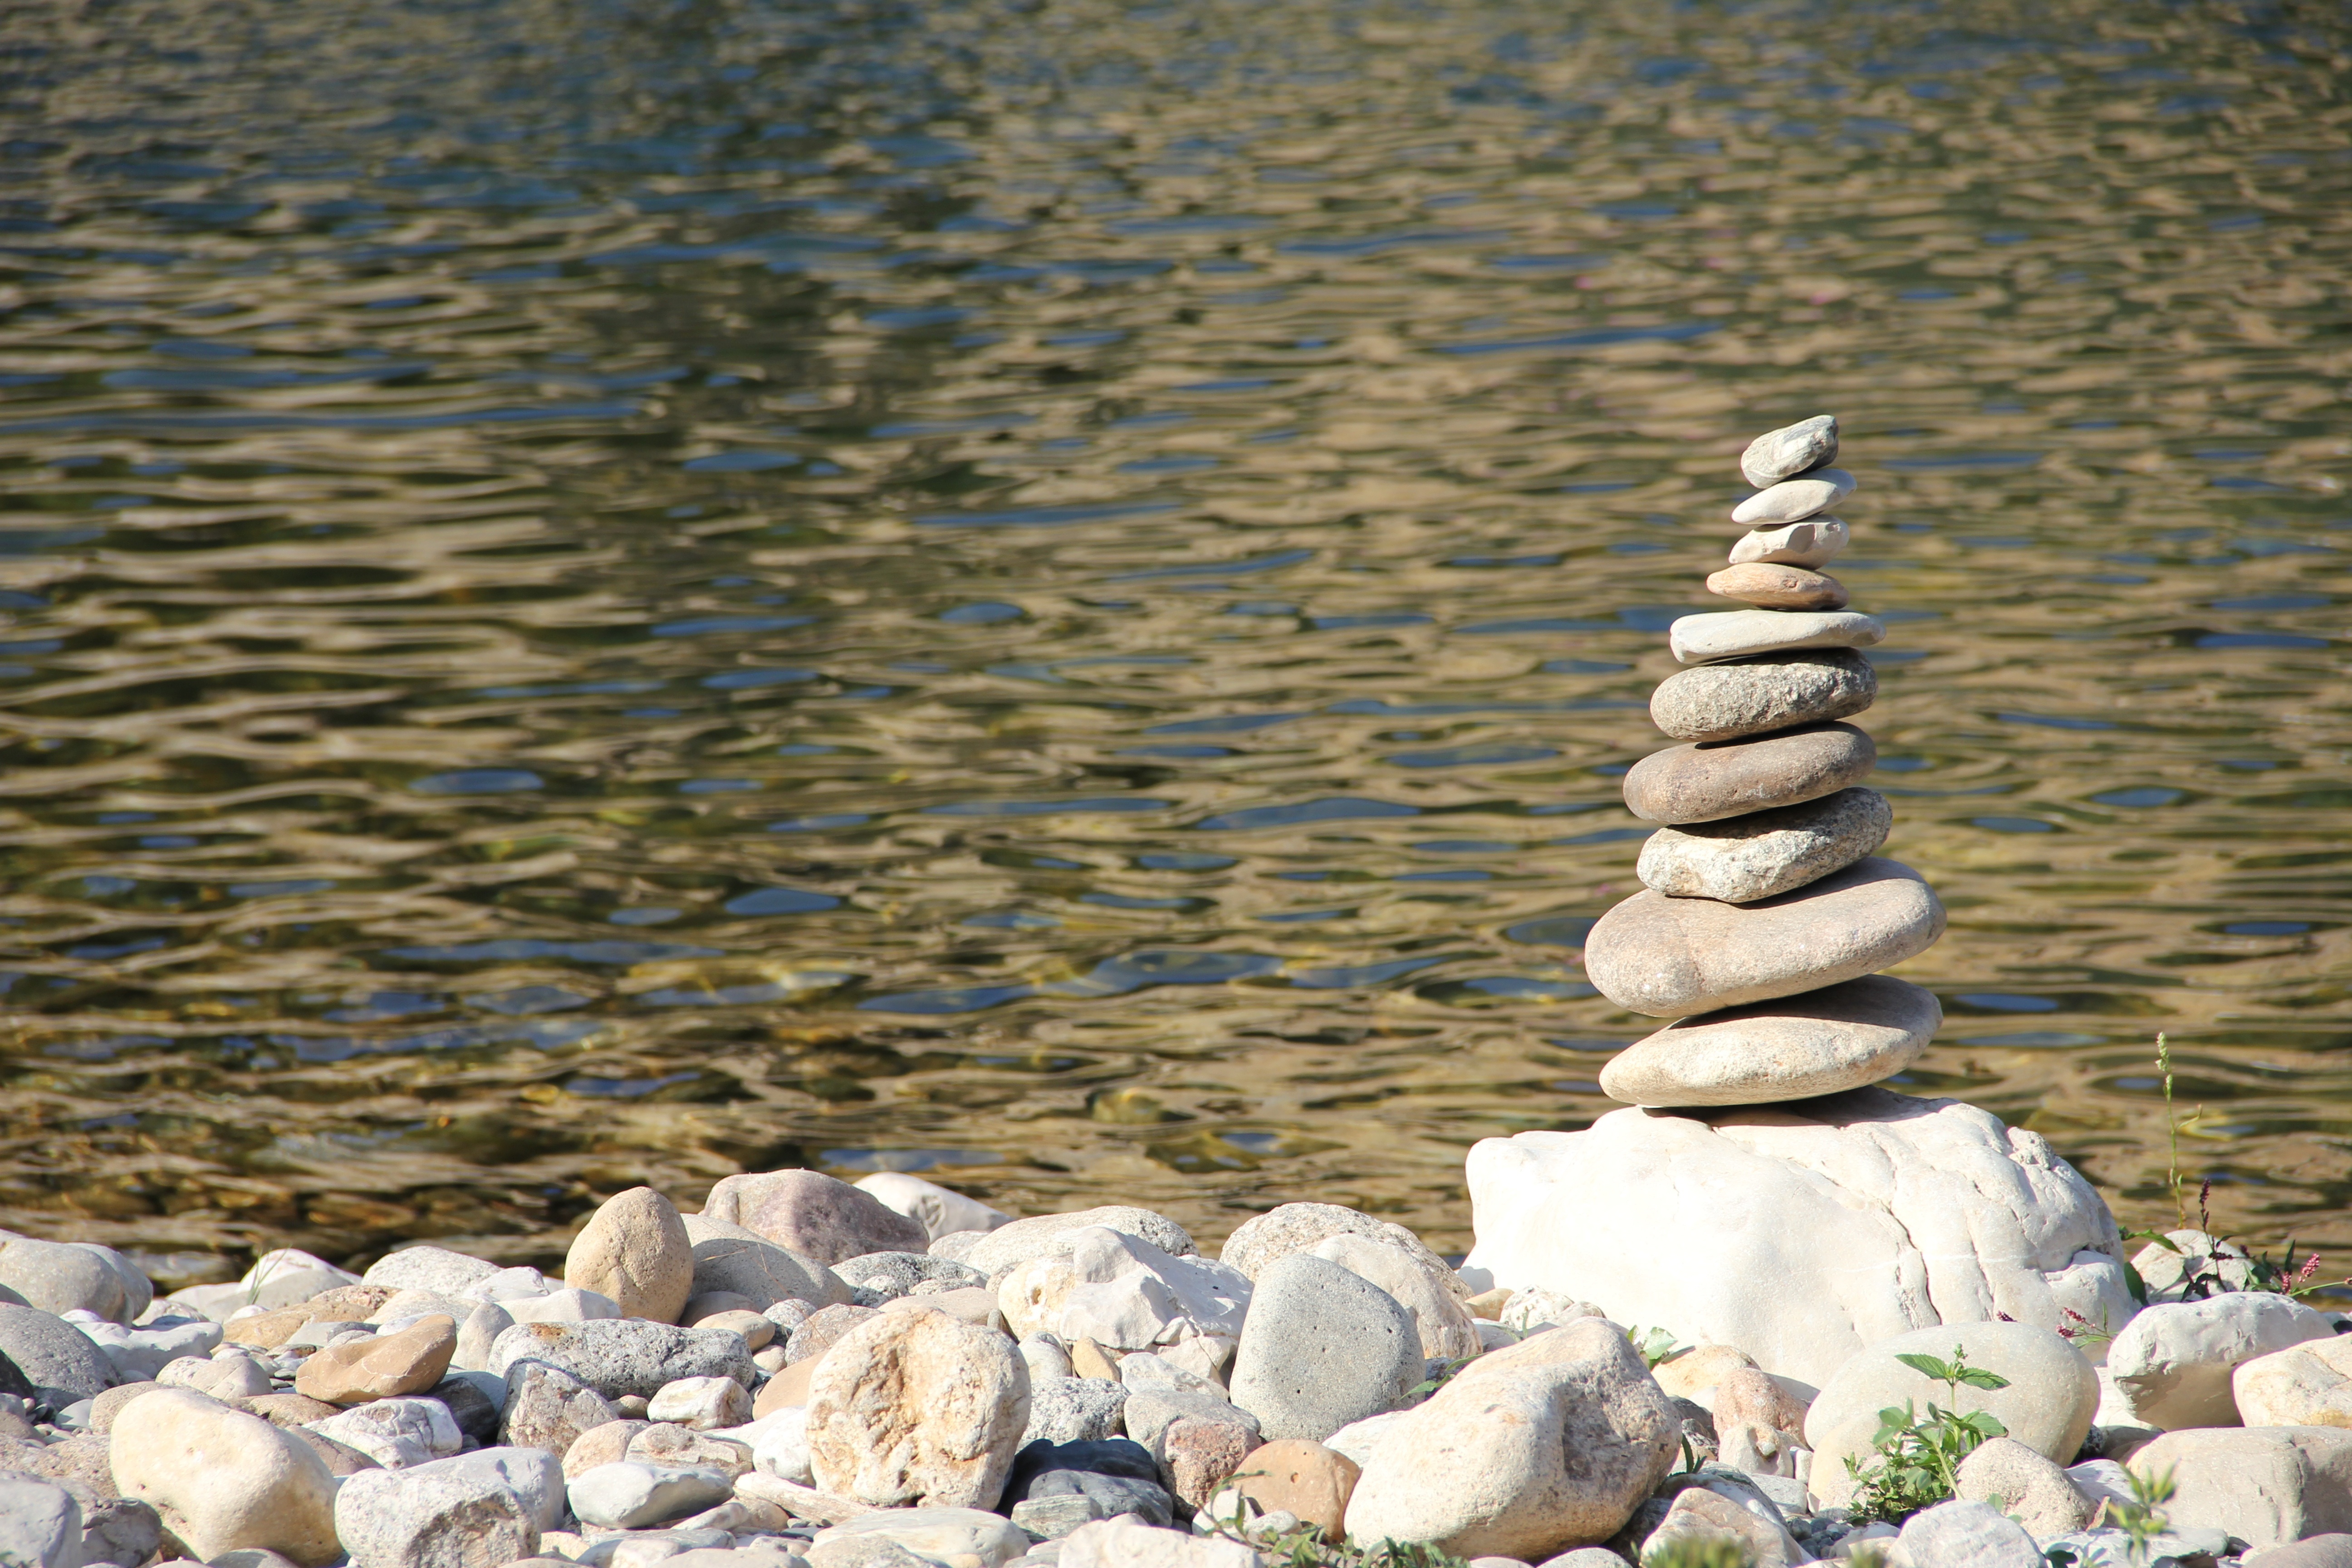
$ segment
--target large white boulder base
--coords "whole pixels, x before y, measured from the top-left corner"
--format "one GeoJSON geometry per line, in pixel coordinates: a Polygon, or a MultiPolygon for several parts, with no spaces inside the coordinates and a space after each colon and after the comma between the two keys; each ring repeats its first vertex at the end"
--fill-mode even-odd
{"type": "Polygon", "coordinates": [[[1873,1087],[1802,1103],[1714,1110],[1618,1110],[1580,1132],[1532,1132],[1478,1142],[1465,1163],[1476,1241],[1464,1269],[1485,1269],[1497,1287],[1548,1289],[1595,1304],[1620,1323],[1664,1326],[1687,1343],[1731,1345],[1776,1373],[1818,1387],[1855,1352],[1899,1334],[1940,1324],[2008,1319],[2053,1331],[2074,1324],[2066,1310],[2117,1331],[2132,1315],[2116,1224],[2097,1193],[2038,1135],[1958,1101],[1912,1098],[1873,1087]]]}

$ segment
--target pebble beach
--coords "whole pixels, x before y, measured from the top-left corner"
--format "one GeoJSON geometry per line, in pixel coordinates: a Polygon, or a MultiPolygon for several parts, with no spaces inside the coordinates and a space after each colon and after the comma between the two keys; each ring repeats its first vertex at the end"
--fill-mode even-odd
{"type": "Polygon", "coordinates": [[[70,1237],[0,1236],[0,1557],[7,1568],[1226,1568],[1394,1561],[1401,1547],[1486,1568],[1839,1561],[1910,1568],[2039,1568],[2064,1564],[2352,1568],[2352,1327],[2245,1252],[2199,1228],[2127,1243],[2100,1194],[2038,1135],[1962,1103],[1885,1088],[1927,1049],[1943,1017],[1932,992],[1882,972],[1926,951],[1946,930],[1945,908],[1917,872],[1880,854],[1896,818],[1871,774],[1872,649],[1887,635],[1829,570],[1853,531],[1829,511],[1856,489],[1826,414],[1758,437],[1740,457],[1739,535],[1706,585],[1737,607],[1677,619],[1650,714],[1671,742],[1624,775],[1625,804],[1648,824],[1633,893],[1593,927],[1585,967],[1611,1003],[1661,1023],[1601,1074],[1617,1109],[1584,1131],[1486,1139],[1466,1156],[1474,1249],[1447,1258],[1401,1225],[1304,1194],[1241,1222],[1209,1258],[1181,1226],[1111,1191],[1077,1211],[1016,1217],[913,1174],[753,1171],[719,1180],[692,1214],[646,1185],[613,1194],[574,1233],[560,1276],[416,1244],[354,1268],[287,1247],[264,1253],[240,1280],[161,1294],[121,1252],[70,1237]],[[1884,1411],[1937,1402],[1980,1418],[1949,1477],[1889,1508],[1884,1411]]]}

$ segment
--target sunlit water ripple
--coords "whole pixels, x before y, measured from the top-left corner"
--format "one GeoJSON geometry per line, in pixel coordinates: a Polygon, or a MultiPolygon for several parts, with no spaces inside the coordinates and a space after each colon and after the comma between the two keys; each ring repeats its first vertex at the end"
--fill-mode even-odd
{"type": "Polygon", "coordinates": [[[1288,1195],[1352,1202],[1466,1245],[1461,1153],[1477,1137],[1588,1122],[1604,1056],[1650,1026],[1595,996],[1578,963],[1589,922],[1635,884],[1618,776],[1660,741],[1643,711],[1671,617],[1705,604],[1750,434],[1825,408],[1843,416],[1857,542],[1837,571],[1890,628],[1873,712],[1899,855],[1942,889],[1952,932],[1902,973],[1938,991],[1949,1021],[1908,1087],[1960,1095],[2047,1133],[2140,1225],[2172,1213],[2155,1033],[2174,1042],[2184,1166],[2250,1236],[2352,1246],[2352,792],[2347,655],[2352,25],[2331,5],[1234,4],[158,4],[16,10],[0,186],[0,703],[5,996],[0,1225],[132,1246],[169,1281],[204,1278],[281,1238],[346,1258],[418,1235],[540,1262],[596,1194],[646,1180],[687,1199],[738,1167],[919,1170],[1018,1210],[1121,1198],[1165,1208],[1207,1238],[1288,1195]]]}

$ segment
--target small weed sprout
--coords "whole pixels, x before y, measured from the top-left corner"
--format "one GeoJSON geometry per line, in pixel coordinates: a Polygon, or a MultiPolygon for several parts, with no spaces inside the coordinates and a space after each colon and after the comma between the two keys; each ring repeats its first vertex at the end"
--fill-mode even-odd
{"type": "MultiPolygon", "coordinates": [[[[1904,1406],[1882,1408],[1872,1459],[1849,1455],[1845,1465],[1858,1486],[1851,1510],[1858,1523],[1879,1520],[1898,1523],[1914,1512],[1956,1496],[1958,1468],[1969,1454],[1989,1438],[2008,1435],[2006,1426],[1989,1412],[1964,1413],[1929,1402],[1923,1418],[1908,1400],[1904,1406]]],[[[2008,1386],[2008,1380],[1987,1369],[1969,1366],[1964,1349],[1957,1349],[1949,1363],[1927,1353],[1898,1355],[1900,1363],[1947,1387],[1947,1396],[1957,1405],[1960,1385],[1991,1391],[2008,1386]]]]}

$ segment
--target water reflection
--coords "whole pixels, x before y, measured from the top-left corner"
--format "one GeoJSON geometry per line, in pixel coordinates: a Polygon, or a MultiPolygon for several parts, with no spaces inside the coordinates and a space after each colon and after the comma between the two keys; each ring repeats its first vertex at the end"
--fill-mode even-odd
{"type": "Polygon", "coordinates": [[[533,1260],[596,1193],[647,1179],[686,1196],[740,1163],[929,1171],[1015,1209],[1116,1192],[1217,1236],[1250,1207],[1311,1190],[1464,1240],[1460,1151],[1480,1135],[1588,1121],[1604,1054],[1646,1028],[1594,996],[1576,962],[1590,921],[1629,888],[1636,839],[1615,781],[1658,741],[1643,711],[1670,618],[1700,602],[1754,430],[1834,407],[1864,484],[1844,580],[1891,626],[1873,719],[1900,854],[1944,889],[1953,934],[1905,973],[1938,989],[1950,1022],[1911,1079],[2046,1131],[2141,1223],[2167,1213],[2153,1033],[2172,1037],[2192,1160],[2234,1226],[2346,1245],[2347,944],[2341,295],[2352,152],[2336,123],[2350,33],[2329,7],[1361,5],[548,5],[198,13],[165,3],[54,28],[14,79],[0,237],[0,594],[8,1123],[0,1224],[135,1244],[170,1275],[280,1236],[341,1256],[418,1234],[533,1260]]]}

